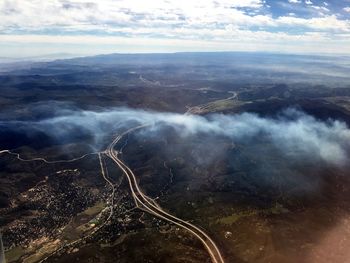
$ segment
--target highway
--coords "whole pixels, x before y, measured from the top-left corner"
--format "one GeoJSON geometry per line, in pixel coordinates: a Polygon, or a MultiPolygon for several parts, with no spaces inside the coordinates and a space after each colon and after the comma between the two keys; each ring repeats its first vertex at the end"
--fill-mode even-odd
{"type": "Polygon", "coordinates": [[[209,109],[210,109],[211,106],[218,103],[222,103],[233,100],[237,100],[238,98],[238,93],[233,91],[227,92],[233,95],[225,99],[222,99],[210,102],[205,104],[194,106],[193,107],[187,106],[188,110],[186,111],[185,115],[200,114],[204,112],[209,109]]]}
{"type": "Polygon", "coordinates": [[[86,240],[102,228],[112,217],[113,213],[115,190],[115,184],[106,175],[102,159],[104,154],[111,158],[123,172],[127,178],[130,190],[136,206],[137,207],[161,219],[178,226],[191,234],[200,241],[210,256],[212,263],[224,263],[224,260],[216,244],[202,229],[165,211],[151,198],[142,191],[132,170],[119,158],[125,145],[118,151],[115,151],[115,147],[120,140],[131,133],[137,130],[150,126],[150,124],[144,124],[128,130],[116,137],[104,152],[99,152],[89,153],[73,159],[67,160],[60,160],[50,161],[44,158],[23,159],[20,154],[12,152],[9,150],[0,150],[0,154],[4,154],[4,153],[16,156],[18,160],[26,162],[38,161],[42,161],[49,164],[60,163],[70,163],[84,158],[90,155],[98,155],[101,168],[101,173],[106,183],[110,185],[112,189],[111,198],[111,202],[109,206],[110,212],[106,221],[88,235],[70,243],[64,245],[57,250],[43,258],[40,262],[44,262],[58,253],[69,247],[75,246],[86,240]]]}
{"type": "Polygon", "coordinates": [[[5,252],[2,239],[2,235],[0,232],[0,263],[6,263],[5,252]]]}
{"type": "Polygon", "coordinates": [[[144,193],[140,188],[135,175],[132,171],[118,156],[120,152],[114,150],[118,142],[126,135],[139,129],[149,126],[149,124],[145,124],[132,128],[117,136],[114,140],[108,147],[105,153],[109,157],[114,161],[123,172],[127,178],[129,185],[131,193],[135,202],[136,206],[141,208],[151,214],[168,222],[176,225],[187,231],[197,238],[202,243],[204,247],[207,251],[213,263],[224,263],[224,260],[217,246],[213,240],[202,230],[194,225],[175,216],[170,214],[162,209],[158,204],[144,193]]]}

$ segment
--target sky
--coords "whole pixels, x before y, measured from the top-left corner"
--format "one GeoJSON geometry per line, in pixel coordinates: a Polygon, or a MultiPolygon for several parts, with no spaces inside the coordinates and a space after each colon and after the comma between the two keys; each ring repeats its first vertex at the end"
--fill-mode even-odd
{"type": "Polygon", "coordinates": [[[0,57],[32,57],[58,53],[64,53],[76,55],[87,55],[113,53],[121,53],[199,51],[255,51],[283,53],[350,54],[350,0],[179,0],[45,0],[0,0],[0,57]]]}

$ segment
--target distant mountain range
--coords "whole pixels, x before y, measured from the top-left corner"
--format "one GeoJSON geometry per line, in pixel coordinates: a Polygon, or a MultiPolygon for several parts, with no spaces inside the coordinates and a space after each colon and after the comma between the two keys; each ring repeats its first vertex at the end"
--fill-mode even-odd
{"type": "Polygon", "coordinates": [[[46,62],[55,60],[60,59],[67,59],[77,57],[77,55],[76,54],[64,53],[52,53],[54,54],[50,54],[39,56],[19,57],[0,57],[0,64],[9,63],[28,62],[42,62],[46,61],[46,62]]]}

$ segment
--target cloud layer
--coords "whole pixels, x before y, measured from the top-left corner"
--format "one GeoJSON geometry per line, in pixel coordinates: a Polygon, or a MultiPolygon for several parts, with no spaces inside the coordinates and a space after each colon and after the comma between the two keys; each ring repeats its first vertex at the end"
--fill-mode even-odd
{"type": "MultiPolygon", "coordinates": [[[[94,38],[98,37],[114,39],[113,44],[115,53],[126,45],[122,42],[135,39],[136,44],[135,51],[139,51],[138,42],[141,46],[142,39],[147,39],[143,43],[156,51],[158,46],[152,46],[151,40],[155,41],[158,45],[168,49],[164,40],[181,40],[184,45],[183,49],[188,50],[188,45],[199,50],[208,50],[189,41],[202,41],[199,43],[215,45],[216,50],[240,50],[253,41],[261,43],[257,50],[273,50],[280,51],[276,46],[283,50],[283,45],[290,45],[296,49],[291,51],[301,52],[300,45],[313,45],[314,49],[320,51],[349,53],[350,25],[347,1],[339,1],[335,3],[320,1],[283,1],[255,0],[238,0],[234,1],[222,0],[217,1],[211,0],[196,1],[192,0],[156,0],[152,1],[120,0],[116,1],[108,0],[93,1],[79,0],[49,0],[44,2],[36,0],[5,0],[0,3],[0,37],[3,47],[7,44],[16,43],[18,36],[27,36],[26,41],[31,45],[36,36],[44,36],[41,43],[46,43],[45,38],[54,37],[59,44],[69,45],[73,44],[68,37],[62,44],[59,36],[71,36],[78,41],[81,36],[94,38]]],[[[95,52],[108,46],[100,43],[95,52]]],[[[81,41],[80,45],[84,46],[90,43],[81,41]]]]}

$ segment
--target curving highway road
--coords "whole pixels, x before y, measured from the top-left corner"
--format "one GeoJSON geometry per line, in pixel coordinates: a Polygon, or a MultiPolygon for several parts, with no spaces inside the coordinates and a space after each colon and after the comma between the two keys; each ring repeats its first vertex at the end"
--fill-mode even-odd
{"type": "Polygon", "coordinates": [[[114,149],[117,143],[126,135],[136,130],[149,126],[149,124],[144,124],[146,125],[141,125],[128,130],[125,132],[117,136],[114,140],[108,147],[105,153],[109,157],[116,163],[126,176],[128,180],[129,185],[132,195],[136,205],[141,208],[150,213],[162,219],[178,226],[184,229],[189,232],[197,238],[202,243],[209,254],[213,263],[224,263],[224,260],[216,244],[204,231],[192,224],[166,212],[141,190],[139,186],[135,175],[132,171],[118,156],[119,152],[115,151],[114,149]]]}
{"type": "MultiPolygon", "coordinates": [[[[104,224],[103,224],[89,235],[63,246],[59,249],[44,258],[39,262],[44,262],[53,255],[58,253],[66,248],[77,244],[86,239],[95,233],[110,220],[113,214],[113,201],[115,193],[115,186],[106,175],[103,167],[102,154],[105,154],[113,160],[123,172],[127,178],[132,195],[136,206],[161,219],[178,226],[190,233],[199,240],[207,251],[213,263],[224,263],[224,260],[215,242],[200,228],[165,211],[151,198],[143,192],[138,183],[135,175],[131,169],[117,156],[123,152],[114,150],[118,142],[125,136],[137,130],[150,126],[150,124],[144,124],[128,130],[117,136],[104,152],[99,152],[89,153],[79,157],[69,160],[63,160],[49,161],[44,158],[23,159],[20,154],[12,152],[9,150],[0,150],[0,154],[5,153],[16,156],[18,160],[26,162],[37,161],[42,161],[49,164],[60,163],[70,163],[84,158],[90,155],[98,155],[101,168],[101,172],[104,179],[112,188],[110,213],[104,224]]],[[[233,94],[229,99],[235,98],[237,94],[233,94]]],[[[185,114],[190,114],[190,111],[185,114]]]]}

